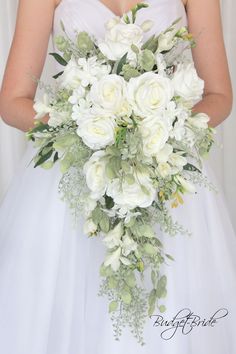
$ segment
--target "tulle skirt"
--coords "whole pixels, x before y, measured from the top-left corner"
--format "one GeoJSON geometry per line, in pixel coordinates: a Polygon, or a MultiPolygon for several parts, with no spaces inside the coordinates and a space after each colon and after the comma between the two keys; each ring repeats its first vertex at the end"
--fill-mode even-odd
{"type": "Polygon", "coordinates": [[[0,209],[0,354],[152,354],[231,354],[236,353],[236,340],[234,325],[236,317],[236,237],[231,224],[223,194],[209,166],[205,164],[204,171],[208,177],[217,187],[220,192],[216,193],[199,187],[197,195],[186,195],[185,204],[172,211],[174,218],[192,232],[192,236],[178,235],[171,237],[161,232],[157,225],[157,232],[165,247],[165,251],[173,256],[176,261],[163,265],[163,271],[168,277],[167,296],[162,302],[167,308],[162,321],[160,317],[148,318],[144,330],[145,345],[141,346],[131,334],[128,329],[124,330],[119,342],[114,339],[112,323],[108,311],[108,299],[97,295],[100,283],[99,268],[104,259],[105,249],[99,237],[89,238],[83,234],[83,217],[75,227],[70,212],[58,194],[58,184],[61,176],[57,165],[51,170],[45,170],[28,165],[34,153],[30,144],[0,209]],[[186,315],[192,312],[192,316],[186,322],[186,315]],[[183,321],[177,321],[181,316],[183,321]]]}

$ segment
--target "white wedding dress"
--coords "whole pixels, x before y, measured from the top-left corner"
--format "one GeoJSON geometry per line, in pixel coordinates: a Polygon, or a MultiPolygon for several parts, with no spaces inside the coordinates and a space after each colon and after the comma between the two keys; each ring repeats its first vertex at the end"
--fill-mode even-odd
{"type": "MultiPolygon", "coordinates": [[[[170,321],[181,309],[188,308],[201,317],[201,320],[208,319],[220,309],[228,309],[228,315],[220,319],[212,326],[198,326],[185,336],[179,328],[171,340],[164,340],[160,334],[169,327],[154,326],[154,319],[148,319],[144,332],[145,346],[141,347],[126,329],[119,341],[114,341],[112,324],[108,312],[108,299],[97,296],[101,279],[98,273],[99,267],[104,258],[105,250],[99,238],[89,238],[83,234],[83,222],[82,217],[77,228],[73,228],[70,213],[66,205],[60,200],[57,189],[60,176],[58,165],[48,171],[28,165],[35,152],[30,144],[0,209],[0,354],[197,354],[236,354],[235,322],[236,318],[236,238],[230,221],[222,192],[214,193],[200,187],[196,196],[186,196],[184,205],[172,211],[173,216],[193,233],[191,237],[180,235],[173,237],[158,232],[167,252],[174,257],[175,261],[165,265],[163,270],[168,276],[168,295],[163,301],[167,308],[164,318],[170,321]]],[[[60,19],[64,22],[68,34],[73,38],[75,29],[87,31],[97,36],[104,36],[104,24],[113,14],[107,7],[97,0],[63,0],[55,11],[53,35],[60,33],[60,19]]],[[[182,23],[186,25],[186,15],[181,0],[150,0],[150,7],[141,11],[138,15],[138,22],[148,19],[154,20],[155,24],[151,32],[159,32],[177,18],[182,17],[182,23]]],[[[205,164],[204,171],[210,180],[219,187],[209,166],[205,164]]]]}

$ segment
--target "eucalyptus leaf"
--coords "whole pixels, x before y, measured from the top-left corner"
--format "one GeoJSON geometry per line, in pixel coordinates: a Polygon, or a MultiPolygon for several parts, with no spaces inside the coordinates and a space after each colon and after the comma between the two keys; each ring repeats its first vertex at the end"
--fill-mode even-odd
{"type": "Polygon", "coordinates": [[[126,276],[125,280],[129,287],[134,287],[136,284],[136,280],[135,276],[133,272],[132,272],[130,273],[129,273],[127,277],[126,276]]]}
{"type": "Polygon", "coordinates": [[[156,248],[151,244],[149,243],[145,243],[143,246],[143,248],[146,254],[151,255],[155,255],[157,252],[156,248]]]}
{"type": "Polygon", "coordinates": [[[166,311],[166,307],[164,305],[160,305],[159,308],[160,313],[164,313],[166,311]]]}
{"type": "Polygon", "coordinates": [[[166,291],[166,289],[167,279],[165,275],[164,275],[159,279],[156,290],[158,298],[162,298],[166,291]]]}
{"type": "Polygon", "coordinates": [[[107,233],[109,232],[110,228],[110,223],[109,218],[107,214],[103,213],[102,217],[99,222],[99,226],[100,226],[102,232],[107,233]]]}
{"type": "Polygon", "coordinates": [[[116,288],[118,283],[115,277],[112,276],[108,278],[108,285],[110,289],[115,289],[116,288]]]}
{"type": "Polygon", "coordinates": [[[132,298],[130,292],[126,290],[122,290],[121,294],[121,298],[124,303],[126,304],[130,304],[132,300],[132,298]]]}
{"type": "Polygon", "coordinates": [[[153,286],[155,289],[157,286],[157,281],[158,281],[156,273],[153,269],[151,272],[151,278],[153,286]]]}

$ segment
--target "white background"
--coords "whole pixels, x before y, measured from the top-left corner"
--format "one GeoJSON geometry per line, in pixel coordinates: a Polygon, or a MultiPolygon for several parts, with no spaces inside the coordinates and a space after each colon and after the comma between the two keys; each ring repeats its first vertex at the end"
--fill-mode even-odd
{"type": "MultiPolygon", "coordinates": [[[[217,129],[218,133],[218,141],[224,146],[220,149],[217,147],[211,157],[211,163],[226,195],[230,213],[234,225],[236,230],[236,160],[235,156],[236,152],[236,105],[234,102],[234,107],[231,116],[217,129]]],[[[12,177],[24,151],[26,144],[23,133],[7,126],[0,120],[0,200],[4,197],[12,177]]],[[[0,82],[1,82],[15,26],[15,19],[17,7],[17,0],[0,0],[0,82]]],[[[230,68],[233,87],[236,88],[236,24],[235,18],[236,10],[236,0],[224,0],[222,3],[222,17],[223,21],[225,42],[227,51],[230,68]]],[[[52,72],[52,62],[48,59],[46,63],[43,75],[42,80],[46,81],[52,72]]]]}

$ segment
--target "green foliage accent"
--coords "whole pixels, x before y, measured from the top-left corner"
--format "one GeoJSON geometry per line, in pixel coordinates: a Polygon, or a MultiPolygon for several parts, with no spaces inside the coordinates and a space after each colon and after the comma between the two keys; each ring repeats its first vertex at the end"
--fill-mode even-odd
{"type": "Polygon", "coordinates": [[[94,50],[94,43],[90,36],[89,36],[87,32],[79,32],[77,36],[77,46],[80,52],[81,53],[85,55],[90,52],[94,50]]]}
{"type": "Polygon", "coordinates": [[[201,170],[199,169],[195,166],[190,163],[187,163],[183,168],[185,169],[183,170],[192,171],[196,171],[200,173],[201,173],[201,170]]]}
{"type": "Polygon", "coordinates": [[[53,76],[54,79],[56,79],[61,76],[64,72],[65,71],[62,71],[53,76]]]}
{"type": "Polygon", "coordinates": [[[156,62],[155,57],[152,51],[148,49],[144,49],[139,55],[138,57],[138,61],[141,68],[142,69],[145,71],[151,71],[153,68],[156,62]]]}
{"type": "Polygon", "coordinates": [[[121,73],[123,66],[126,62],[128,53],[124,54],[123,56],[119,61],[117,66],[116,73],[118,75],[121,73]]]}
{"type": "Polygon", "coordinates": [[[122,70],[123,76],[126,81],[128,81],[132,78],[140,76],[140,72],[135,68],[128,64],[124,64],[122,68],[122,70]]]}
{"type": "Polygon", "coordinates": [[[50,53],[48,54],[54,57],[54,58],[60,65],[65,66],[67,65],[67,61],[60,55],[57,53],[50,53]]]}
{"type": "Polygon", "coordinates": [[[157,37],[154,35],[153,35],[142,45],[141,49],[144,50],[149,50],[154,53],[157,51],[158,45],[158,37],[157,37]]]}

